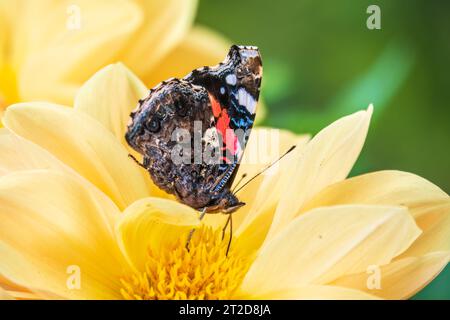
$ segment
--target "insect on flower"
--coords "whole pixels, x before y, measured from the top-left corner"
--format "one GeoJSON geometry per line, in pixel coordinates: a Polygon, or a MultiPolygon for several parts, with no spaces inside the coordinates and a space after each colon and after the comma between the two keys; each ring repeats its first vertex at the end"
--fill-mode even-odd
{"type": "Polygon", "coordinates": [[[201,211],[201,219],[205,213],[224,213],[229,214],[227,225],[232,223],[231,214],[245,204],[239,200],[231,188],[251,130],[254,123],[262,78],[262,60],[258,48],[251,46],[241,46],[233,45],[224,61],[215,67],[203,67],[193,71],[182,79],[173,78],[163,82],[151,90],[147,98],[141,101],[137,109],[131,115],[131,120],[126,135],[126,139],[130,146],[143,155],[143,164],[138,163],[148,170],[154,183],[167,192],[176,196],[179,201],[201,211]],[[201,137],[205,137],[200,143],[202,153],[212,156],[208,161],[197,161],[193,147],[199,141],[192,141],[199,132],[201,137]],[[181,129],[186,134],[189,144],[188,150],[180,149],[180,145],[173,141],[174,132],[181,129]],[[177,161],[177,155],[188,161],[177,161]]]}

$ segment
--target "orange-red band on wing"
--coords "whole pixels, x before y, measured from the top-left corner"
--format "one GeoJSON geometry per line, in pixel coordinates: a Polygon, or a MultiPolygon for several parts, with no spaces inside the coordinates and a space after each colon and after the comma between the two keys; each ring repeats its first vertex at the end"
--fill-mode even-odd
{"type": "Polygon", "coordinates": [[[213,114],[216,120],[216,127],[217,131],[221,134],[224,146],[230,151],[232,155],[236,154],[238,150],[238,138],[230,127],[230,118],[225,108],[222,108],[221,104],[211,95],[209,95],[212,107],[213,114]]]}
{"type": "Polygon", "coordinates": [[[211,102],[213,114],[215,118],[218,118],[220,116],[222,109],[220,104],[213,96],[209,94],[209,97],[211,102]]]}

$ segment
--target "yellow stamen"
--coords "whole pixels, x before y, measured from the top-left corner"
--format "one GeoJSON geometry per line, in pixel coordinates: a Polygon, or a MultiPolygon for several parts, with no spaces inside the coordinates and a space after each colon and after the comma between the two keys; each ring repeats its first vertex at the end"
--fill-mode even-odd
{"type": "Polygon", "coordinates": [[[226,257],[228,239],[222,240],[221,230],[214,231],[209,228],[203,227],[195,232],[190,244],[189,252],[185,247],[186,238],[182,237],[174,244],[161,249],[158,253],[152,250],[148,250],[148,259],[145,270],[137,274],[125,277],[121,280],[123,287],[120,292],[125,299],[147,300],[196,299],[202,300],[207,299],[229,299],[239,286],[249,266],[248,259],[231,250],[226,257]]]}

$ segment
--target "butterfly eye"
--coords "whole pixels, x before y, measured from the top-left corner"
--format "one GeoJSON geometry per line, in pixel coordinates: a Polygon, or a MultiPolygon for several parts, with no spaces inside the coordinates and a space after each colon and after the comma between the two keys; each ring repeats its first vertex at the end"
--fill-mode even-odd
{"type": "Polygon", "coordinates": [[[150,132],[155,133],[159,131],[160,129],[160,123],[158,118],[157,117],[153,117],[147,124],[147,127],[150,132]]]}

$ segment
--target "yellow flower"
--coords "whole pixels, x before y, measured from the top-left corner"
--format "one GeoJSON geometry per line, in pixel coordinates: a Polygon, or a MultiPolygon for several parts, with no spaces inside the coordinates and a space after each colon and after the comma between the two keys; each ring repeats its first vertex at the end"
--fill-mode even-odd
{"type": "Polygon", "coordinates": [[[90,76],[108,64],[122,61],[150,87],[171,76],[181,76],[196,68],[206,64],[215,64],[222,59],[229,46],[225,40],[212,32],[198,26],[191,28],[197,5],[197,0],[96,0],[0,0],[0,117],[7,105],[22,101],[50,101],[71,106],[77,90],[90,76]]]}
{"type": "MultiPolygon", "coordinates": [[[[238,195],[248,204],[234,214],[234,237],[230,253],[226,256],[227,237],[222,241],[221,231],[226,215],[208,215],[201,224],[196,211],[169,198],[152,185],[147,173],[127,157],[128,149],[123,140],[127,116],[138,98],[146,94],[145,86],[124,66],[117,64],[104,68],[83,86],[76,98],[74,108],[42,103],[17,104],[8,108],[3,119],[5,128],[0,130],[0,271],[1,297],[30,298],[115,299],[235,298],[240,299],[343,299],[408,298],[426,285],[447,265],[450,255],[450,200],[448,195],[430,182],[412,174],[395,171],[383,171],[346,179],[362,148],[370,122],[372,108],[340,119],[323,130],[312,139],[281,131],[279,144],[282,151],[295,143],[298,147],[267,174],[260,176],[238,195]],[[186,238],[191,228],[197,228],[188,252],[185,248],[186,238]]],[[[266,165],[244,163],[239,170],[251,176],[266,165]]],[[[254,129],[245,157],[250,156],[261,129],[254,129]]],[[[277,151],[269,151],[269,163],[277,151]]]]}

